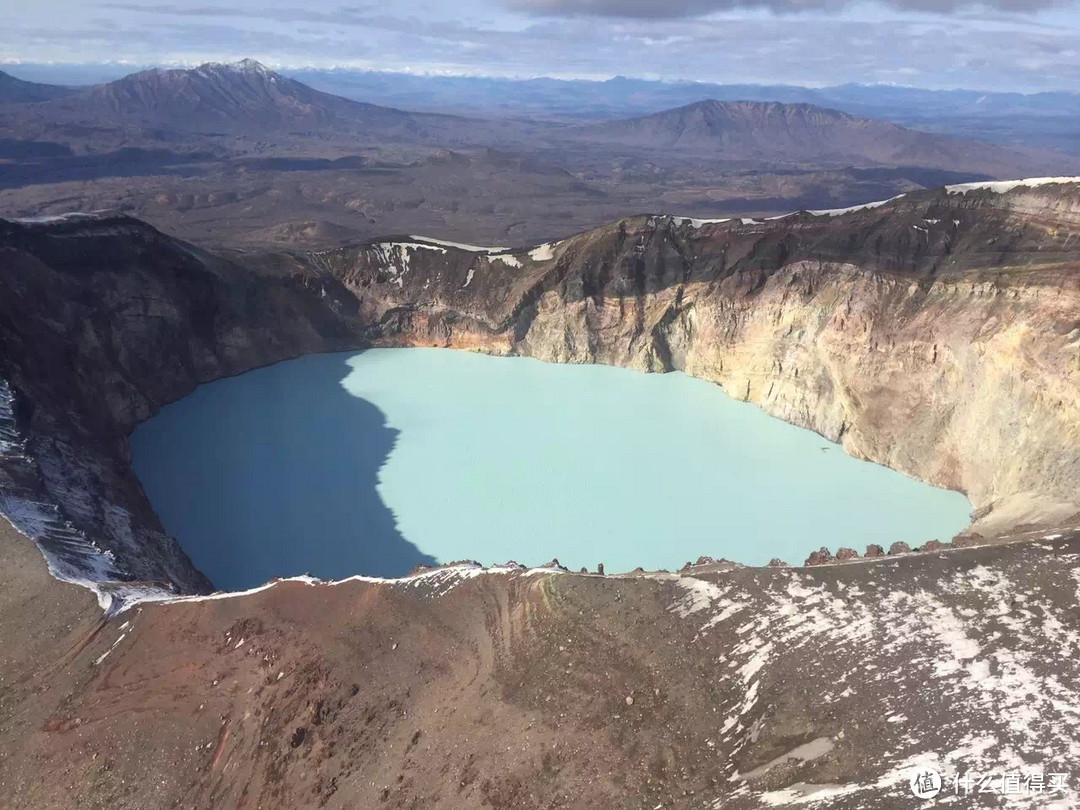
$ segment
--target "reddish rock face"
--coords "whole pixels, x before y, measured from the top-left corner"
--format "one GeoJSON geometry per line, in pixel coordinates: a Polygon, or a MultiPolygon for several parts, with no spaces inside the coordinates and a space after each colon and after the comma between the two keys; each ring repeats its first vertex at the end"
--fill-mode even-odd
{"type": "Polygon", "coordinates": [[[818,551],[812,552],[804,563],[805,566],[812,566],[823,565],[834,561],[835,559],[826,547],[821,547],[818,551]]]}
{"type": "Polygon", "coordinates": [[[859,556],[857,551],[851,548],[844,547],[839,549],[836,556],[837,560],[846,560],[858,558],[859,556]]]}
{"type": "Polygon", "coordinates": [[[768,564],[769,567],[788,567],[788,563],[778,558],[772,558],[768,564]]]}
{"type": "Polygon", "coordinates": [[[889,554],[892,555],[907,553],[911,551],[910,545],[902,541],[892,543],[889,549],[889,554]]]}
{"type": "Polygon", "coordinates": [[[945,545],[936,539],[929,541],[920,548],[921,551],[933,551],[943,549],[945,545]]]}
{"type": "Polygon", "coordinates": [[[871,558],[881,557],[885,555],[883,547],[877,544],[869,544],[866,549],[864,557],[871,558]]]}

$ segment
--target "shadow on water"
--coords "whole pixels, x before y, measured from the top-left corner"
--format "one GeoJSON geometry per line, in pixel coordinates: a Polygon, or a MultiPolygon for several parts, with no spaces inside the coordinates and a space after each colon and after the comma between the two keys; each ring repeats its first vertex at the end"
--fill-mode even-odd
{"type": "Polygon", "coordinates": [[[354,575],[401,576],[415,566],[437,563],[400,535],[393,512],[384,504],[377,491],[378,473],[396,444],[398,431],[388,426],[383,411],[369,402],[351,395],[340,384],[352,370],[345,362],[354,353],[310,356],[205,385],[136,429],[131,438],[135,470],[169,533],[177,537],[195,564],[221,589],[251,588],[273,577],[309,573],[328,580],[354,575]]]}

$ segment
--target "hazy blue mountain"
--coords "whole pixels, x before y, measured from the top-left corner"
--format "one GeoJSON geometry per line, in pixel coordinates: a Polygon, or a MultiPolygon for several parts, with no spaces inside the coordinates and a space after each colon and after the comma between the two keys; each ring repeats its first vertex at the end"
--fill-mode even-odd
{"type": "Polygon", "coordinates": [[[650,114],[704,100],[806,103],[931,131],[997,142],[1047,146],[1080,154],[1080,93],[1052,92],[1033,94],[983,92],[975,90],[930,90],[887,85],[850,84],[816,89],[787,85],[720,84],[684,81],[666,82],[620,77],[604,81],[432,76],[336,69],[283,71],[316,88],[355,99],[418,110],[584,120],[608,120],[650,114]]]}
{"type": "Polygon", "coordinates": [[[0,103],[9,102],[16,102],[20,103],[44,101],[65,96],[76,91],[71,88],[62,86],[25,81],[0,70],[0,103]]]}

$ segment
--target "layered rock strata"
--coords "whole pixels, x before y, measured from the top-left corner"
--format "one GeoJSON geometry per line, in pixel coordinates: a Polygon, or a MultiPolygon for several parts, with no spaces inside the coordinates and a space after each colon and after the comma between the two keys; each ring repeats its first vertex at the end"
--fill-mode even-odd
{"type": "Polygon", "coordinates": [[[1078,512],[1080,409],[1075,395],[1080,369],[1080,185],[1059,183],[1006,189],[941,189],[840,213],[802,213],[771,221],[701,221],[668,216],[636,216],[559,242],[521,250],[464,246],[413,237],[395,237],[314,254],[207,254],[123,216],[73,217],[51,223],[0,222],[0,511],[40,544],[57,576],[94,585],[105,600],[205,591],[211,586],[162,529],[130,468],[126,437],[134,425],[203,382],[306,353],[381,345],[436,345],[567,362],[597,362],[656,372],[678,370],[721,384],[728,393],[841,443],[848,452],[967,494],[976,510],[975,528],[987,538],[1022,524],[1056,525],[1078,512]]]}

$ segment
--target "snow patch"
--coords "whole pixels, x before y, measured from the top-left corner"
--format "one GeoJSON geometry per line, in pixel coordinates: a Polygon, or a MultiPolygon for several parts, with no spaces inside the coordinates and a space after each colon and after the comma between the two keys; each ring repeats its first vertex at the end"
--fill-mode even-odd
{"type": "Polygon", "coordinates": [[[532,249],[528,254],[529,258],[533,261],[538,262],[548,261],[554,258],[554,248],[557,243],[546,243],[532,249]]]}
{"type": "MultiPolygon", "coordinates": [[[[731,218],[716,218],[712,219],[702,218],[680,217],[672,216],[672,219],[676,219],[683,225],[688,225],[693,228],[697,229],[707,225],[728,223],[732,221],[731,218]]],[[[747,222],[744,220],[744,224],[747,222]]]]}
{"type": "Polygon", "coordinates": [[[809,210],[807,213],[817,216],[825,216],[834,217],[856,212],[875,209],[902,198],[907,194],[901,194],[885,200],[876,201],[844,208],[834,209],[809,210]]]}
{"type": "Polygon", "coordinates": [[[1075,184],[1080,183],[1080,176],[1060,176],[1058,177],[1045,177],[1003,181],[991,181],[949,185],[945,187],[946,191],[951,194],[965,194],[971,191],[988,191],[999,194],[1006,193],[1020,187],[1027,187],[1032,188],[1046,185],[1065,184],[1075,184]]]}
{"type": "Polygon", "coordinates": [[[416,235],[410,235],[410,239],[416,240],[420,243],[427,243],[428,246],[435,245],[459,249],[471,252],[476,252],[494,254],[508,252],[513,249],[508,247],[492,246],[481,246],[470,244],[438,239],[416,235]]]}
{"type": "MultiPolygon", "coordinates": [[[[437,597],[445,595],[463,582],[484,575],[496,575],[517,574],[523,576],[566,572],[550,568],[535,568],[523,570],[506,566],[494,566],[486,568],[477,563],[462,563],[456,565],[434,569],[399,578],[389,578],[361,575],[355,575],[339,580],[322,580],[309,575],[301,575],[277,579],[243,591],[223,591],[206,595],[151,597],[140,600],[146,602],[182,603],[211,601],[248,596],[263,592],[282,583],[299,583],[314,587],[331,587],[347,583],[358,582],[413,588],[425,587],[428,596],[437,597]]],[[[125,610],[135,604],[125,604],[125,610]]]]}

